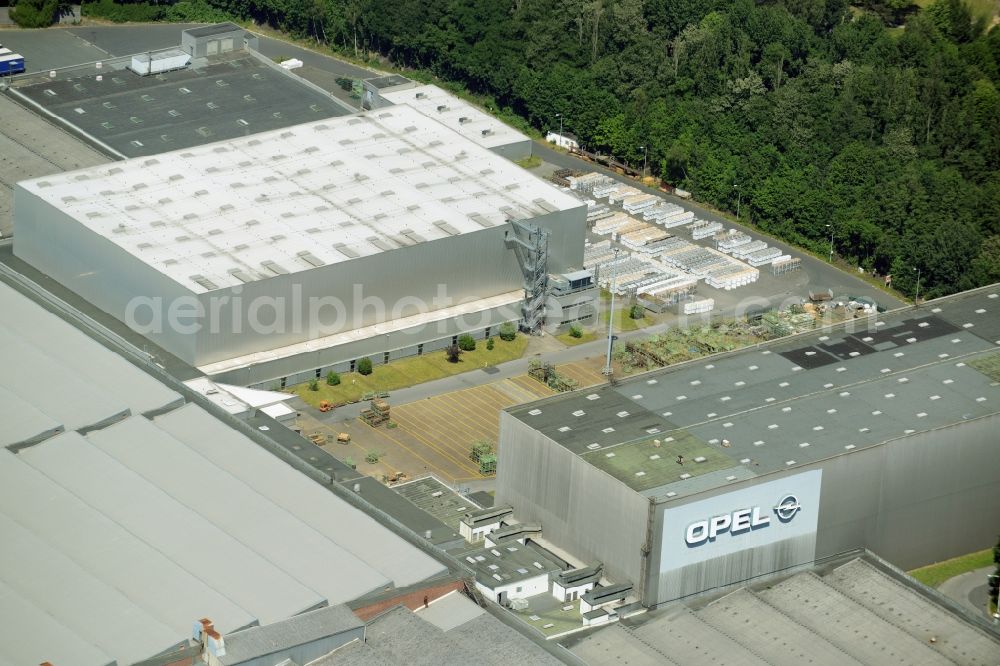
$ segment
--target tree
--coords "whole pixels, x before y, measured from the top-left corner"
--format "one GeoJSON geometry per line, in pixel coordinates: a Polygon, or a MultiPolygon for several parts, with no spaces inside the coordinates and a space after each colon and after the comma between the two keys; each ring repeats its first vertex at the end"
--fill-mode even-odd
{"type": "Polygon", "coordinates": [[[373,365],[371,359],[367,357],[365,357],[358,360],[356,367],[358,373],[364,376],[371,375],[373,370],[373,365]]]}
{"type": "Polygon", "coordinates": [[[476,349],[476,340],[469,334],[463,334],[458,337],[458,347],[463,351],[472,351],[476,349]]]}
{"type": "Polygon", "coordinates": [[[509,321],[500,326],[498,334],[501,340],[508,341],[512,341],[516,337],[517,329],[515,325],[509,321]]]}
{"type": "Polygon", "coordinates": [[[335,386],[341,384],[341,379],[338,373],[331,370],[326,376],[326,381],[327,385],[331,386],[335,386]]]}
{"type": "Polygon", "coordinates": [[[460,357],[463,351],[457,344],[453,344],[446,348],[446,355],[448,363],[457,363],[460,361],[460,357]]]}
{"type": "Polygon", "coordinates": [[[19,0],[9,11],[10,18],[23,28],[37,28],[48,27],[56,20],[56,16],[59,6],[59,0],[19,0]]]}

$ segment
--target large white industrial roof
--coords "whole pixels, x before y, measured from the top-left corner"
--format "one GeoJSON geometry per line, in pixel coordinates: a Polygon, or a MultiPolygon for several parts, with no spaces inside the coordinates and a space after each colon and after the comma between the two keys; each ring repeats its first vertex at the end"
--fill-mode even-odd
{"type": "Polygon", "coordinates": [[[434,85],[421,85],[413,87],[379,92],[380,97],[398,105],[403,104],[411,106],[421,113],[443,124],[479,145],[486,148],[494,148],[520,142],[530,142],[530,138],[505,124],[471,104],[434,85]]]}
{"type": "Polygon", "coordinates": [[[5,285],[0,285],[0,368],[0,424],[0,446],[16,445],[62,429],[70,430],[106,424],[129,414],[141,414],[183,404],[181,396],[136,367],[5,285]]]}
{"type": "Polygon", "coordinates": [[[173,648],[187,639],[193,622],[208,616],[223,634],[256,624],[270,624],[325,605],[347,602],[377,589],[406,586],[446,571],[444,566],[196,405],[185,404],[181,396],[0,282],[0,436],[0,666],[48,661],[93,666],[134,663],[173,648]]]}
{"type": "Polygon", "coordinates": [[[400,105],[363,115],[329,119],[147,158],[141,158],[20,183],[27,189],[193,292],[200,293],[370,255],[423,242],[503,225],[510,217],[525,218],[580,206],[578,201],[410,107],[400,105]]]}

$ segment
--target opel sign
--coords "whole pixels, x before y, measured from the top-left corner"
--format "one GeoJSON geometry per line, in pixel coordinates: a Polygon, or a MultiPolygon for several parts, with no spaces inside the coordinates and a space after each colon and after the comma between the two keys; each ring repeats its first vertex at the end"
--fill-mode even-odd
{"type": "Polygon", "coordinates": [[[769,511],[759,506],[743,508],[730,513],[717,515],[692,523],[687,527],[685,539],[689,547],[695,547],[711,541],[723,534],[736,536],[771,525],[771,511],[780,523],[787,523],[792,520],[801,509],[798,499],[794,494],[786,494],[780,498],[775,506],[769,511]]]}

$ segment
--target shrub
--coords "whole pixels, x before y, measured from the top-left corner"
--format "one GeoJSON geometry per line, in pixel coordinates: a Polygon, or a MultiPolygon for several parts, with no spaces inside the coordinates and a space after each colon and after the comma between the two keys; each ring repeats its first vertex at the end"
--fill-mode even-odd
{"type": "Polygon", "coordinates": [[[515,339],[517,331],[515,324],[508,322],[501,325],[499,329],[499,336],[501,340],[507,341],[511,341],[515,339]]]}
{"type": "Polygon", "coordinates": [[[493,338],[492,336],[488,338],[487,339],[486,344],[486,348],[488,351],[492,351],[495,347],[495,343],[493,338]]]}
{"type": "Polygon", "coordinates": [[[459,362],[462,349],[457,345],[452,345],[445,349],[446,353],[448,362],[453,363],[459,362]]]}
{"type": "Polygon", "coordinates": [[[55,21],[59,3],[55,0],[20,0],[17,4],[10,8],[9,15],[12,20],[23,28],[40,28],[49,26],[55,21]]]}
{"type": "Polygon", "coordinates": [[[459,348],[463,351],[472,351],[476,349],[476,342],[474,338],[469,334],[463,334],[458,337],[458,344],[459,348]]]}
{"type": "Polygon", "coordinates": [[[583,336],[583,332],[582,328],[578,325],[575,324],[570,326],[569,333],[570,337],[579,339],[583,336]]]}
{"type": "Polygon", "coordinates": [[[331,370],[326,376],[326,381],[327,385],[334,386],[338,385],[342,382],[339,374],[331,370]]]}
{"type": "Polygon", "coordinates": [[[308,389],[311,391],[318,391],[319,389],[319,383],[317,379],[313,379],[309,381],[308,385],[308,389]]]}
{"type": "Polygon", "coordinates": [[[373,368],[372,362],[370,358],[366,357],[359,360],[356,365],[356,369],[359,374],[366,376],[372,374],[373,368]]]}
{"type": "Polygon", "coordinates": [[[645,308],[638,304],[633,304],[629,309],[629,317],[633,319],[642,319],[645,315],[645,308]]]}
{"type": "Polygon", "coordinates": [[[369,451],[366,456],[366,462],[370,464],[375,464],[379,461],[381,454],[373,451],[369,451]]]}

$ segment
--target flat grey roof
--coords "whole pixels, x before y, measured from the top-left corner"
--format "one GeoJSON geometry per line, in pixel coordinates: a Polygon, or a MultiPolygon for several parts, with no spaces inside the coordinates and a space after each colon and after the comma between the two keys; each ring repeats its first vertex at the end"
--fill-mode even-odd
{"type": "Polygon", "coordinates": [[[986,665],[994,663],[1000,651],[1000,639],[942,605],[935,591],[919,590],[899,573],[891,573],[864,558],[855,558],[822,575],[813,571],[800,572],[776,584],[768,582],[733,592],[700,607],[675,603],[594,632],[581,639],[572,637],[563,641],[581,660],[638,665],[712,663],[793,666],[808,662],[820,666],[909,664],[951,664],[986,665]]]}
{"type": "Polygon", "coordinates": [[[996,378],[976,368],[996,367],[1000,352],[1000,297],[995,285],[881,316],[870,325],[855,321],[829,329],[626,378],[615,386],[584,389],[508,409],[511,414],[646,496],[670,499],[879,444],[896,438],[1000,412],[996,378]]]}
{"type": "Polygon", "coordinates": [[[16,92],[25,96],[48,111],[127,157],[147,156],[347,114],[350,110],[330,96],[300,81],[293,75],[266,63],[248,51],[237,51],[197,62],[186,68],[150,76],[141,76],[123,68],[132,61],[126,58],[105,61],[101,70],[79,68],[54,80],[42,79],[16,87],[16,92]]]}
{"type": "Polygon", "coordinates": [[[432,624],[442,630],[446,632],[474,619],[486,612],[462,592],[453,591],[431,603],[427,608],[419,608],[415,611],[421,619],[432,624]]]}
{"type": "Polygon", "coordinates": [[[533,578],[543,574],[549,574],[558,572],[565,568],[564,564],[530,543],[526,545],[514,541],[509,543],[499,544],[492,548],[475,548],[470,550],[454,551],[454,556],[458,559],[464,560],[465,564],[475,572],[476,580],[488,588],[515,583],[533,578]]]}
{"type": "Polygon", "coordinates": [[[411,664],[415,666],[439,666],[443,664],[479,664],[483,666],[507,666],[511,664],[527,664],[542,666],[557,666],[560,661],[516,631],[488,613],[480,613],[475,617],[450,629],[442,630],[434,622],[423,619],[426,609],[415,613],[399,606],[379,616],[367,625],[365,642],[352,643],[314,662],[312,666],[369,666],[373,664],[411,664]]]}
{"type": "Polygon", "coordinates": [[[377,480],[366,475],[360,474],[340,480],[341,485],[352,492],[357,485],[360,495],[368,502],[437,547],[446,547],[463,539],[454,528],[450,527],[377,480]],[[430,531],[430,538],[426,537],[430,531]]]}
{"type": "Polygon", "coordinates": [[[190,28],[183,31],[184,33],[197,38],[206,37],[238,31],[245,31],[242,27],[231,22],[223,22],[225,23],[214,24],[196,28],[190,28]]]}
{"type": "Polygon", "coordinates": [[[19,180],[43,176],[68,170],[105,163],[111,160],[68,133],[55,127],[41,117],[16,103],[7,95],[0,95],[0,117],[4,118],[4,123],[0,125],[0,236],[10,236],[13,228],[12,214],[13,184],[19,180]]]}
{"type": "Polygon", "coordinates": [[[409,84],[414,82],[402,76],[393,74],[367,79],[364,81],[379,90],[395,87],[401,85],[409,84]]]}
{"type": "Polygon", "coordinates": [[[222,664],[238,664],[334,635],[363,628],[364,624],[350,609],[343,605],[336,605],[312,611],[266,626],[249,628],[224,636],[226,653],[220,660],[222,664]]]}
{"type": "Polygon", "coordinates": [[[480,506],[468,498],[462,496],[431,475],[423,478],[396,485],[392,489],[418,507],[439,520],[457,533],[464,514],[472,510],[481,510],[480,506]]]}

